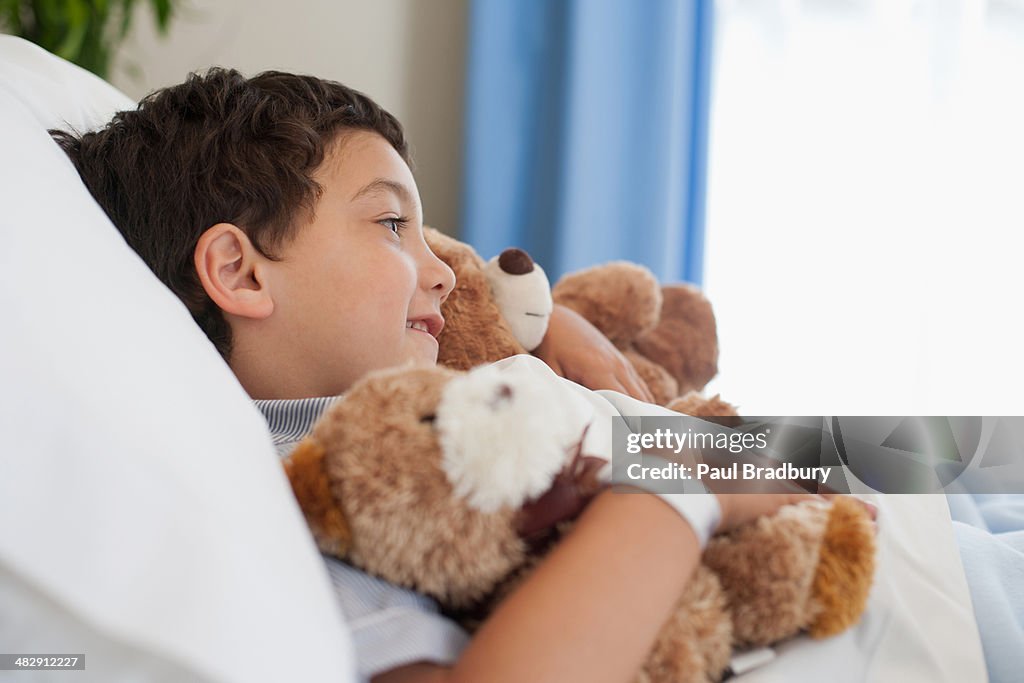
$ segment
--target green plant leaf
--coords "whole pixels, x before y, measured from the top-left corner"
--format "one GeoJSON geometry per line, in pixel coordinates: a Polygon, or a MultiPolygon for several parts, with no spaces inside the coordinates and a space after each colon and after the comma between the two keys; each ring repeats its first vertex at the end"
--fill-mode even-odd
{"type": "Polygon", "coordinates": [[[166,34],[170,21],[172,15],[173,7],[171,0],[152,0],[153,7],[155,11],[157,24],[162,34],[166,34]]]}
{"type": "Polygon", "coordinates": [[[84,0],[68,0],[65,4],[65,13],[66,26],[59,44],[54,51],[58,55],[70,61],[76,62],[80,54],[84,40],[90,24],[89,8],[84,0]]]}
{"type": "Polygon", "coordinates": [[[118,35],[120,38],[124,38],[127,34],[130,28],[133,18],[134,0],[123,0],[120,4],[120,10],[121,14],[118,35]]]}
{"type": "Polygon", "coordinates": [[[21,35],[22,29],[20,0],[0,0],[0,26],[4,27],[14,35],[21,35]]]}
{"type": "MultiPolygon", "coordinates": [[[[33,42],[54,53],[104,77],[107,72],[112,57],[130,30],[137,0],[0,0],[0,27],[33,42]]],[[[155,23],[160,34],[165,36],[175,14],[176,0],[149,0],[153,10],[155,23]]]]}

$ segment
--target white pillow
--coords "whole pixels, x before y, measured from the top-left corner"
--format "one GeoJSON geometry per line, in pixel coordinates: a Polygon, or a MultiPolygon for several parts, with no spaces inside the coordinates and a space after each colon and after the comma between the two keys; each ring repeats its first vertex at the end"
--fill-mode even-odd
{"type": "Polygon", "coordinates": [[[107,120],[115,109],[133,105],[125,96],[89,74],[18,39],[0,35],[0,413],[0,641],[5,651],[86,653],[87,680],[173,680],[182,673],[218,681],[348,681],[354,676],[349,635],[333,600],[326,573],[292,497],[262,419],[225,364],[179,302],[128,247],[86,191],[69,161],[47,135],[45,127],[69,125],[82,129],[107,120]]]}
{"type": "Polygon", "coordinates": [[[116,111],[135,108],[136,102],[94,74],[58,58],[36,45],[14,36],[0,35],[0,88],[11,94],[23,104],[44,128],[60,128],[84,131],[100,127],[109,120],[116,111]]]}

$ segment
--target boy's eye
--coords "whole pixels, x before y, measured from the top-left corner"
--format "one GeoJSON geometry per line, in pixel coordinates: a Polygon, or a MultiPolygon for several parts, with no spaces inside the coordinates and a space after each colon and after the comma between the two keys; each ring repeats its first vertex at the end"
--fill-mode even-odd
{"type": "Polygon", "coordinates": [[[396,236],[401,236],[401,232],[406,226],[408,219],[401,217],[395,218],[387,218],[379,220],[378,222],[391,230],[396,236]]]}

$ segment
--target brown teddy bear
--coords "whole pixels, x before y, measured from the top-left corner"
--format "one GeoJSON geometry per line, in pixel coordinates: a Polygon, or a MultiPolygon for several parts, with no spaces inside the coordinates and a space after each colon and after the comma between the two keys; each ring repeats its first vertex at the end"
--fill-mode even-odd
{"type": "Polygon", "coordinates": [[[673,405],[673,400],[692,392],[699,392],[717,373],[718,348],[715,319],[709,302],[696,287],[683,284],[660,286],[653,274],[642,266],[626,262],[614,262],[565,275],[551,290],[544,270],[520,249],[509,249],[486,263],[470,246],[429,228],[424,231],[430,248],[456,272],[456,286],[441,309],[447,323],[439,336],[439,364],[463,371],[477,365],[532,351],[542,340],[552,308],[552,301],[577,312],[603,332],[626,356],[649,387],[657,403],[688,414],[710,414],[726,407],[706,406],[696,395],[673,405]]]}
{"type": "MultiPolygon", "coordinates": [[[[320,548],[371,574],[431,596],[470,629],[542,558],[551,542],[567,531],[585,499],[603,486],[597,472],[603,465],[580,451],[587,423],[540,382],[520,381],[491,365],[464,373],[438,367],[378,371],[363,379],[329,410],[285,462],[289,479],[320,548]],[[568,505],[546,505],[568,489],[580,494],[568,505]]],[[[818,638],[835,634],[855,623],[864,609],[874,570],[874,535],[870,518],[858,502],[841,498],[830,504],[813,503],[790,507],[711,541],[669,620],[664,624],[637,680],[653,682],[718,680],[726,673],[733,648],[767,645],[805,631],[818,638]]]]}

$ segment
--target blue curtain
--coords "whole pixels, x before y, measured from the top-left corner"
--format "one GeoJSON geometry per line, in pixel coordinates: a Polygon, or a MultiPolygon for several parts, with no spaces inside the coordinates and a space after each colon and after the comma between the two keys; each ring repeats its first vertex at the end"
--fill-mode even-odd
{"type": "Polygon", "coordinates": [[[614,259],[627,259],[648,265],[663,281],[701,282],[705,198],[712,0],[473,0],[469,25],[466,135],[461,236],[487,258],[508,246],[525,247],[554,279],[565,272],[614,259]]]}

